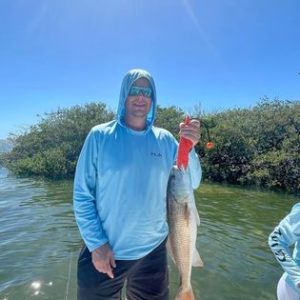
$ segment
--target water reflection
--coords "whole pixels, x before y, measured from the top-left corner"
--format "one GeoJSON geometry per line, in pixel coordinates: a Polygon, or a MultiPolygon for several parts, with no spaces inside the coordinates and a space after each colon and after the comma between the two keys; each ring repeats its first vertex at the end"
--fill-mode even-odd
{"type": "MultiPolygon", "coordinates": [[[[0,169],[0,229],[1,239],[0,244],[1,248],[0,255],[0,299],[28,299],[35,296],[39,299],[61,299],[62,290],[69,277],[69,264],[76,265],[71,253],[78,251],[81,241],[74,221],[72,209],[72,182],[56,183],[32,179],[16,178],[3,169],[0,169]]],[[[77,298],[72,294],[69,299],[77,298]]]]}
{"type": "MultiPolygon", "coordinates": [[[[5,170],[0,169],[0,286],[0,299],[14,300],[35,299],[76,299],[76,263],[81,241],[74,219],[72,208],[72,181],[56,182],[14,177],[5,170]]],[[[204,268],[193,270],[192,283],[197,300],[226,300],[255,299],[274,300],[277,280],[282,272],[269,251],[266,240],[273,227],[290,209],[297,199],[287,195],[216,185],[203,185],[196,194],[201,223],[198,233],[197,246],[204,262],[204,268]]],[[[179,284],[179,276],[171,262],[169,262],[171,298],[173,300],[179,284]]]]}
{"type": "Polygon", "coordinates": [[[277,281],[281,274],[281,270],[270,251],[267,244],[267,238],[274,226],[290,209],[297,199],[287,195],[217,185],[203,185],[197,193],[197,204],[201,220],[197,243],[198,248],[204,261],[204,270],[194,270],[194,278],[197,278],[197,299],[240,299],[244,298],[248,300],[255,299],[274,299],[277,281]]]}

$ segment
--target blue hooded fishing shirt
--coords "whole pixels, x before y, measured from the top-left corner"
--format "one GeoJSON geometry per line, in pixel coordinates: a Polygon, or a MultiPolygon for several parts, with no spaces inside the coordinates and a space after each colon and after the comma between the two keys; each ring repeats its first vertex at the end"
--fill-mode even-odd
{"type": "MultiPolygon", "coordinates": [[[[85,141],[78,160],[74,182],[74,209],[76,220],[82,237],[88,249],[92,251],[106,243],[111,246],[115,259],[124,260],[135,260],[143,257],[156,248],[168,236],[168,228],[166,216],[166,198],[168,178],[176,157],[178,143],[168,131],[153,126],[156,108],[156,92],[154,82],[150,74],[144,70],[136,69],[130,71],[125,77],[122,84],[117,115],[117,119],[107,123],[101,124],[92,128],[85,141]],[[147,117],[146,129],[142,131],[136,131],[127,127],[124,121],[126,99],[133,82],[142,77],[147,78],[152,89],[151,108],[147,117]]],[[[193,188],[197,188],[201,178],[201,169],[199,160],[194,150],[189,153],[189,168],[192,180],[193,188]]]]}
{"type": "Polygon", "coordinates": [[[269,245],[277,260],[280,264],[285,272],[283,276],[286,281],[298,294],[300,297],[300,288],[296,286],[300,284],[300,202],[299,204],[294,205],[291,211],[279,224],[273,231],[270,235],[268,241],[269,245]],[[291,248],[292,245],[294,247],[292,252],[291,248]]]}

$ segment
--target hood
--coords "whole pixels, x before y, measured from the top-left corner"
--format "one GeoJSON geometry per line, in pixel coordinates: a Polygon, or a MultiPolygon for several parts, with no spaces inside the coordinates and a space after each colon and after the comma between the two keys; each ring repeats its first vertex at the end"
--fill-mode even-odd
{"type": "Polygon", "coordinates": [[[117,114],[117,120],[120,125],[127,127],[124,121],[125,109],[125,102],[129,92],[132,85],[137,79],[142,78],[146,78],[150,82],[150,86],[152,89],[152,96],[151,101],[152,99],[151,107],[148,114],[146,122],[147,122],[146,128],[145,132],[149,131],[154,123],[156,111],[156,91],[154,81],[150,73],[145,70],[141,69],[131,69],[125,76],[122,83],[120,94],[118,107],[117,114]]]}

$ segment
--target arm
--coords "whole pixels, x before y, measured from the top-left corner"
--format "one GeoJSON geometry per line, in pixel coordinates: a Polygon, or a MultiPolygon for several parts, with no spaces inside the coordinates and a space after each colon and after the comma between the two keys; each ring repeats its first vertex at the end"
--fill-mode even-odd
{"type": "Polygon", "coordinates": [[[269,236],[268,243],[276,259],[280,264],[284,270],[290,277],[296,286],[300,288],[300,268],[291,255],[289,247],[299,240],[300,226],[300,204],[296,204],[293,208],[290,214],[285,217],[273,231],[269,236]]]}
{"type": "Polygon", "coordinates": [[[83,239],[90,252],[92,252],[92,261],[94,266],[99,272],[106,273],[110,278],[114,277],[112,269],[116,266],[112,251],[108,243],[108,240],[103,229],[97,210],[96,205],[97,168],[98,153],[97,148],[97,142],[94,131],[91,131],[86,139],[80,154],[77,164],[74,182],[74,191],[73,195],[74,201],[74,212],[76,221],[83,239]]]}
{"type": "Polygon", "coordinates": [[[191,141],[191,147],[192,147],[189,153],[188,166],[189,172],[190,170],[192,185],[193,189],[195,189],[199,186],[201,179],[202,175],[202,171],[200,163],[198,156],[195,151],[194,146],[199,142],[200,136],[200,124],[199,120],[193,119],[189,121],[184,123],[180,123],[180,137],[183,137],[191,141]]]}
{"type": "Polygon", "coordinates": [[[90,252],[103,245],[108,242],[108,240],[103,229],[96,207],[96,201],[95,197],[96,193],[97,170],[97,162],[98,158],[97,147],[97,143],[95,134],[92,130],[87,137],[80,154],[77,164],[74,182],[74,186],[73,201],[75,217],[79,230],[84,241],[90,252]]]}
{"type": "Polygon", "coordinates": [[[201,166],[197,153],[196,153],[194,148],[190,151],[189,156],[189,161],[188,166],[191,176],[191,180],[193,189],[197,189],[199,187],[202,176],[202,170],[201,166]]]}

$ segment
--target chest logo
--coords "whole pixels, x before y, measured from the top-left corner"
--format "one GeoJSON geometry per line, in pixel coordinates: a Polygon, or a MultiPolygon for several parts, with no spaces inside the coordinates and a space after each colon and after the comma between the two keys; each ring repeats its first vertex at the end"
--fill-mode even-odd
{"type": "Polygon", "coordinates": [[[160,158],[162,158],[162,154],[159,152],[153,152],[153,151],[149,154],[153,157],[160,158]]]}

